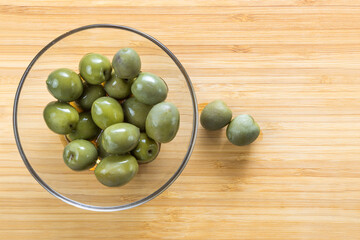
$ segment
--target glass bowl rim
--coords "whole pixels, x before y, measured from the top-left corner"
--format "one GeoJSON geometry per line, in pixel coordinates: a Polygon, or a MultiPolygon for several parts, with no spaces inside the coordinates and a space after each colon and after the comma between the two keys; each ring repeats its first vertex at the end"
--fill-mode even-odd
{"type": "Polygon", "coordinates": [[[112,24],[92,24],[73,29],[59,36],[53,40],[38,52],[27,67],[22,76],[17,89],[15,96],[13,108],[13,130],[17,147],[23,161],[29,172],[41,186],[51,194],[61,200],[71,205],[88,210],[106,212],[116,211],[129,209],[143,204],[155,198],[167,189],[179,176],[187,164],[194,148],[198,126],[198,107],[195,92],[191,81],[185,69],[175,55],[162,43],[153,37],[139,30],[127,26],[112,24]],[[180,70],[186,81],[191,97],[193,109],[193,124],[189,146],[185,156],[181,164],[174,174],[170,178],[169,180],[153,193],[139,200],[128,204],[116,206],[97,206],[86,204],[76,201],[64,196],[53,189],[43,181],[32,167],[28,160],[22,147],[18,130],[17,115],[19,98],[24,83],[29,72],[38,59],[51,47],[61,40],[75,33],[94,28],[110,28],[123,30],[132,32],[149,40],[162,49],[174,62],[180,70]]]}

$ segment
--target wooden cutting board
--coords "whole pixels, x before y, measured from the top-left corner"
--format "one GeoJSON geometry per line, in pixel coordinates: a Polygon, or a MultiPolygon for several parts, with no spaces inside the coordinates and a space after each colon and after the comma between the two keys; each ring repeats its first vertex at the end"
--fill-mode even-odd
{"type": "Polygon", "coordinates": [[[222,239],[309,239],[318,240],[341,239],[360,239],[360,1],[330,0],[280,0],[258,1],[243,0],[151,1],[63,1],[32,1],[18,0],[14,1],[0,1],[0,91],[1,95],[0,178],[0,239],[222,239]],[[142,206],[122,212],[100,213],[82,210],[68,205],[50,195],[30,176],[17,151],[12,130],[11,117],[14,94],[23,71],[37,52],[55,37],[73,28],[94,23],[110,23],[131,26],[148,33],[167,45],[185,66],[193,82],[200,105],[219,98],[227,102],[235,114],[248,113],[254,116],[263,130],[261,136],[253,145],[246,147],[234,147],[227,142],[224,131],[209,133],[200,127],[194,152],[188,165],[177,181],[159,197],[142,206]]]}

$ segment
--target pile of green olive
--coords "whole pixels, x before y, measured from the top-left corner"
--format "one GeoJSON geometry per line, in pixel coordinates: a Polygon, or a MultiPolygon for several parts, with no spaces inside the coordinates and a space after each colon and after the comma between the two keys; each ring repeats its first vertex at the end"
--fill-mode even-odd
{"type": "Polygon", "coordinates": [[[205,106],[201,113],[200,120],[201,125],[206,129],[211,131],[218,130],[228,125],[226,131],[226,135],[228,140],[233,144],[239,146],[249,145],[257,139],[260,133],[260,128],[258,124],[253,117],[247,114],[243,114],[236,117],[232,120],[232,113],[231,109],[227,106],[225,102],[221,100],[215,100],[205,106]]]}
{"type": "Polygon", "coordinates": [[[175,138],[179,127],[180,116],[177,107],[169,102],[165,102],[168,92],[168,87],[163,79],[154,74],[140,71],[141,67],[141,61],[137,52],[130,48],[123,48],[115,54],[111,63],[107,57],[94,53],[90,53],[83,56],[79,64],[79,74],[69,69],[63,68],[51,72],[46,82],[48,90],[57,100],[47,104],[43,112],[44,119],[49,129],[58,134],[65,135],[69,142],[63,152],[63,159],[67,166],[73,170],[77,171],[89,169],[95,166],[95,175],[99,182],[107,186],[120,186],[129,182],[138,172],[139,164],[144,164],[152,161],[158,156],[160,149],[160,144],[169,142],[175,138]]]}

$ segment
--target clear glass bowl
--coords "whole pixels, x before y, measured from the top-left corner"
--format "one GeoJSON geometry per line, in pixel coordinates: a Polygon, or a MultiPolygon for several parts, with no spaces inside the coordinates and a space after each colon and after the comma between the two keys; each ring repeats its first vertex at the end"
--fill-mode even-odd
{"type": "Polygon", "coordinates": [[[156,197],[172,184],[181,173],[188,162],[194,146],[198,125],[198,112],[195,93],[191,81],[184,68],[172,52],[156,39],[142,32],[129,27],[105,24],[99,24],[81,27],[70,31],[56,38],[42,49],[33,59],[23,74],[17,90],[14,103],[13,124],[16,142],[21,156],[26,166],[35,179],[48,191],[56,197],[69,204],[85,209],[99,211],[114,211],[128,209],[142,204],[156,197]],[[167,100],[173,103],[178,107],[180,114],[180,127],[176,137],[172,142],[162,145],[158,158],[150,164],[141,165],[137,176],[129,183],[121,187],[110,188],[104,186],[97,181],[92,171],[74,172],[63,163],[62,154],[66,142],[63,136],[55,134],[48,129],[43,119],[42,112],[47,103],[55,99],[47,91],[45,82],[50,72],[58,68],[68,68],[78,72],[78,64],[82,56],[90,52],[94,52],[106,55],[110,59],[122,47],[132,47],[139,53],[142,63],[142,71],[149,71],[162,77],[170,88],[167,100]]]}

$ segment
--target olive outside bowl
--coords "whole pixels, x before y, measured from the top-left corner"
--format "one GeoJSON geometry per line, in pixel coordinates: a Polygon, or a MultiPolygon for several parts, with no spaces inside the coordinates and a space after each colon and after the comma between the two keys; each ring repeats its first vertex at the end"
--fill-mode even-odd
{"type": "Polygon", "coordinates": [[[39,184],[54,196],[67,203],[80,208],[96,211],[115,211],[129,209],[140,205],[158,196],[172,184],[179,176],[188,162],[194,146],[198,127],[198,111],[195,93],[189,77],[181,63],[167,47],[151,36],[138,30],[125,26],[105,24],[98,24],[80,27],[67,32],[56,38],[44,47],[34,58],[26,69],[21,79],[15,96],[13,116],[13,124],[15,137],[18,149],[26,167],[39,184]],[[161,146],[161,150],[157,159],[148,164],[140,165],[138,174],[126,185],[119,187],[107,187],[98,182],[93,171],[89,170],[78,172],[72,170],[65,165],[62,155],[66,142],[64,136],[56,134],[48,129],[42,116],[43,110],[47,103],[55,100],[48,91],[46,85],[46,79],[53,70],[60,68],[68,68],[78,72],[78,65],[81,58],[86,54],[91,52],[103,54],[111,61],[114,54],[120,49],[126,47],[130,47],[136,50],[139,54],[142,64],[141,70],[145,72],[151,72],[163,78],[169,87],[169,92],[166,101],[172,102],[178,107],[180,114],[180,125],[179,130],[174,140],[161,146]]]}

